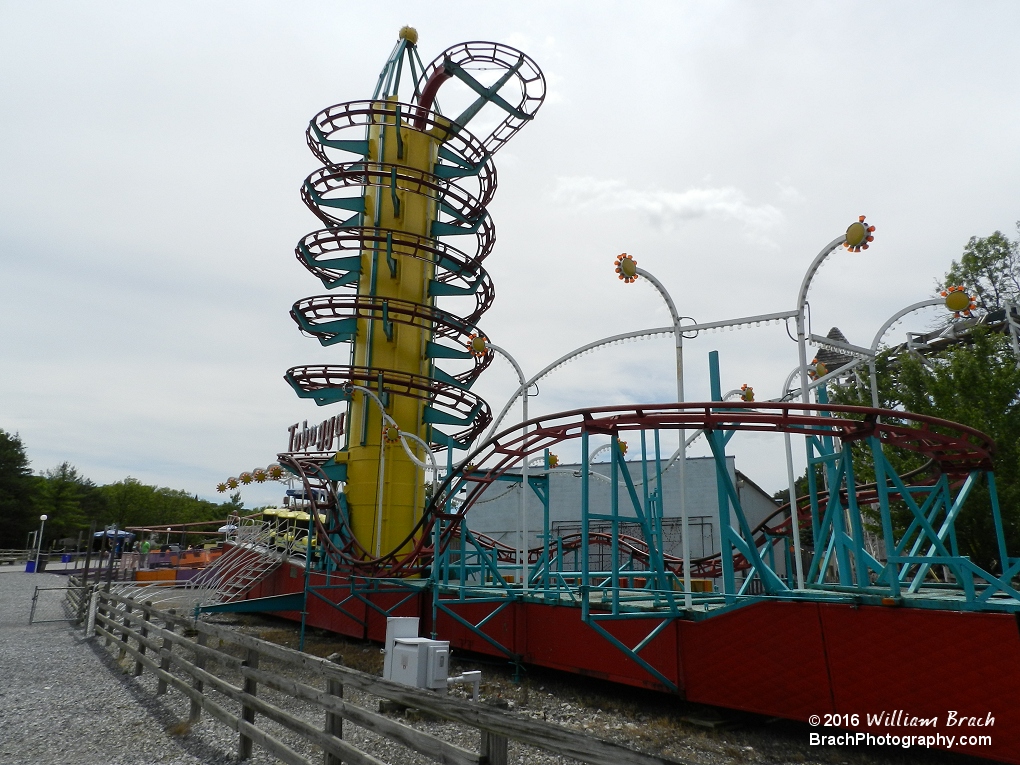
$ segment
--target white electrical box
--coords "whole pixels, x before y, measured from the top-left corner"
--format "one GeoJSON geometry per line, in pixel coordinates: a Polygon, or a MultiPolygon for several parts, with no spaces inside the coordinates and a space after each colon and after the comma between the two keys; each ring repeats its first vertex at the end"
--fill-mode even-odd
{"type": "Polygon", "coordinates": [[[448,683],[450,647],[448,641],[441,641],[418,637],[419,617],[389,617],[387,621],[383,678],[409,686],[433,690],[445,694],[448,683]]]}
{"type": "Polygon", "coordinates": [[[394,641],[399,638],[417,638],[419,627],[419,617],[389,617],[387,620],[384,650],[384,660],[383,679],[392,680],[392,661],[394,641]]]}
{"type": "Polygon", "coordinates": [[[390,679],[395,682],[415,687],[435,690],[442,693],[446,692],[449,667],[449,642],[417,637],[395,638],[389,658],[390,662],[390,679]]]}

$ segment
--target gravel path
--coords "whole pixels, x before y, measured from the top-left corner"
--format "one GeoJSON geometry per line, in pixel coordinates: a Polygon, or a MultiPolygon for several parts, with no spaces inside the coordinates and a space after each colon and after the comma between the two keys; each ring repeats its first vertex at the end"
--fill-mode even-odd
{"type": "MultiPolygon", "coordinates": [[[[236,761],[226,754],[232,741],[221,750],[200,737],[175,737],[166,731],[180,721],[178,715],[166,703],[122,671],[101,641],[83,639],[82,631],[72,629],[68,621],[28,625],[34,587],[65,587],[66,577],[42,573],[29,575],[19,567],[0,567],[0,765],[153,765],[188,765],[228,763],[236,761]]],[[[46,607],[44,615],[56,615],[55,608],[46,607]]]]}

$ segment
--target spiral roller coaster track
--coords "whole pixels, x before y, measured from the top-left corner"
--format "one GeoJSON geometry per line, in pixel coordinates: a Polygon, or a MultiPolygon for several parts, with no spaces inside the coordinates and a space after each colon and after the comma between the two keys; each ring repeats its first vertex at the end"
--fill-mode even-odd
{"type": "Polygon", "coordinates": [[[349,402],[347,441],[340,453],[298,457],[281,454],[281,462],[304,478],[308,495],[328,519],[319,534],[334,564],[345,569],[414,568],[422,552],[426,498],[425,461],[440,449],[467,448],[493,419],[487,403],[469,389],[492,360],[492,350],[471,352],[470,340],[483,334],[477,323],[494,299],[494,284],[482,264],[495,245],[495,226],[486,209],[497,188],[493,154],[534,117],[545,96],[544,77],[534,62],[520,51],[494,42],[468,42],[451,47],[425,67],[417,56],[415,32],[405,29],[382,71],[373,98],[331,106],[314,116],[305,134],[308,147],[323,164],[301,186],[301,200],[326,226],[299,241],[295,257],[329,289],[348,293],[313,296],[296,302],[290,314],[301,330],[327,347],[345,343],[351,347],[348,364],[291,367],[284,376],[298,395],[322,405],[349,402]],[[472,102],[455,120],[443,116],[435,99],[441,85],[452,78],[467,86],[472,102]],[[465,126],[486,106],[504,116],[487,137],[479,140],[465,126]],[[401,76],[412,81],[414,97],[400,100],[401,76]],[[455,298],[459,313],[437,307],[436,300],[455,298]],[[436,362],[460,364],[458,370],[441,369],[436,362]],[[469,244],[454,247],[443,240],[454,237],[469,244]],[[343,494],[334,493],[336,480],[344,482],[343,494]]]}

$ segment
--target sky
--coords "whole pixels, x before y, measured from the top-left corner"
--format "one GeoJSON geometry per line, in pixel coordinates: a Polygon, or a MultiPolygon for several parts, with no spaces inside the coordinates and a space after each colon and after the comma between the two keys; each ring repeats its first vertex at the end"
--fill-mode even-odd
{"type": "MultiPolygon", "coordinates": [[[[970,238],[1000,230],[1012,236],[1020,213],[1020,48],[1016,44],[1020,5],[1008,2],[456,2],[23,2],[0,0],[0,429],[19,433],[37,472],[68,461],[98,484],[134,477],[215,500],[218,481],[271,462],[287,445],[287,427],[338,413],[296,398],[282,376],[293,365],[344,361],[347,352],[303,338],[287,314],[295,300],[326,291],[292,256],[295,242],[320,226],[299,200],[300,182],[319,165],[303,142],[308,119],[330,104],[367,98],[403,24],[415,26],[426,63],[458,41],[493,40],[524,49],[545,72],[549,94],[536,119],[495,155],[499,186],[490,207],[499,238],[486,264],[496,285],[496,302],[479,324],[531,374],[576,346],[613,334],[669,324],[667,309],[646,280],[625,286],[613,273],[614,256],[626,251],[667,286],[681,313],[702,322],[793,309],[801,280],[814,255],[863,213],[878,229],[868,252],[833,254],[816,277],[809,296],[815,333],[838,326],[852,343],[867,346],[888,315],[927,296],[970,238]]],[[[666,336],[587,355],[544,380],[531,403],[532,416],[585,406],[673,400],[672,340],[666,336]]],[[[782,326],[702,335],[685,343],[687,399],[708,399],[708,352],[720,351],[724,390],[752,384],[759,399],[776,397],[798,356],[782,326]]],[[[741,435],[730,443],[739,468],[770,492],[786,482],[779,441],[741,435]]],[[[512,367],[498,359],[474,387],[498,412],[517,385],[512,367]]],[[[927,328],[940,317],[922,312],[888,333],[887,343],[927,328]]],[[[248,506],[276,500],[279,484],[244,489],[248,506]]]]}

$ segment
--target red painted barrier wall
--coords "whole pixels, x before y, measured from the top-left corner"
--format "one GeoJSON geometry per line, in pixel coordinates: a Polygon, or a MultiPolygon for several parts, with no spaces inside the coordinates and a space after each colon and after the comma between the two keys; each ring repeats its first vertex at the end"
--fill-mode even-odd
{"type": "MultiPolygon", "coordinates": [[[[699,621],[673,621],[639,655],[678,687],[681,695],[691,701],[808,722],[817,714],[823,724],[810,729],[821,735],[836,735],[847,729],[878,735],[991,735],[992,746],[951,746],[951,750],[1020,765],[1020,619],[1012,615],[816,603],[762,602],[699,621]],[[992,726],[959,727],[947,724],[952,710],[960,717],[995,718],[992,726]],[[899,716],[888,721],[883,714],[905,709],[906,717],[937,718],[936,726],[905,726],[899,716]],[[825,727],[826,716],[841,715],[836,727],[825,727]],[[858,714],[857,725],[841,716],[858,714]]],[[[528,663],[641,687],[666,690],[662,684],[580,618],[580,608],[536,603],[511,603],[489,619],[481,631],[528,663]]],[[[343,605],[356,619],[309,595],[307,624],[348,636],[383,641],[386,616],[356,598],[343,605]]],[[[496,656],[503,652],[440,609],[434,631],[455,649],[496,656]]],[[[601,623],[620,641],[633,648],[659,623],[655,618],[601,623]]],[[[251,592],[251,598],[302,591],[303,571],[293,578],[285,565],[251,592]]],[[[419,594],[408,599],[391,615],[422,616],[422,634],[432,633],[430,597],[419,594]]],[[[494,612],[499,603],[444,603],[462,618],[476,624],[494,612]]],[[[369,597],[376,606],[386,609],[407,595],[375,592],[369,597]]],[[[322,576],[312,575],[313,585],[324,584],[322,576]]],[[[280,614],[300,620],[300,613],[280,614]]]]}

